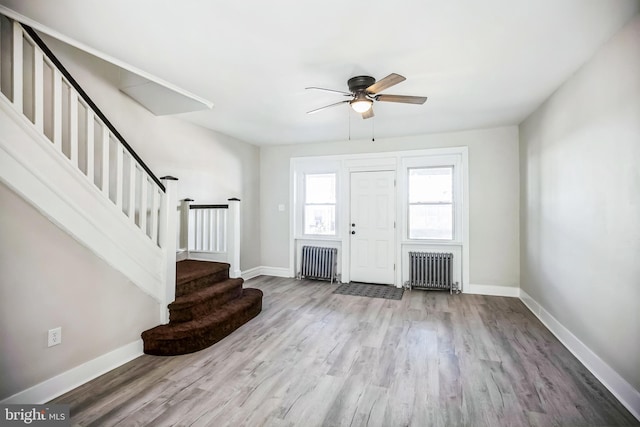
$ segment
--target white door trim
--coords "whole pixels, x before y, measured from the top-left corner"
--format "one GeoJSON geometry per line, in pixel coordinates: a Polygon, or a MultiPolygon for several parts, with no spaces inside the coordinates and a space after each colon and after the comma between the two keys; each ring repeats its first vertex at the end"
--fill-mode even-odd
{"type": "MultiPolygon", "coordinates": [[[[468,146],[453,147],[411,150],[388,152],[317,156],[291,157],[290,162],[290,203],[289,274],[291,278],[295,276],[297,258],[296,249],[301,240],[315,240],[321,245],[329,240],[343,249],[339,251],[341,282],[350,282],[350,248],[349,227],[343,227],[348,223],[350,216],[350,189],[349,180],[351,172],[388,170],[396,172],[396,234],[395,245],[396,273],[395,286],[402,287],[402,253],[407,244],[423,244],[415,241],[407,242],[403,235],[407,220],[403,215],[407,189],[403,187],[403,169],[408,160],[423,157],[431,157],[455,155],[460,156],[461,162],[462,205],[461,232],[454,244],[461,247],[462,290],[466,293],[469,283],[469,191],[468,168],[468,146]],[[336,236],[315,239],[311,236],[304,236],[299,233],[300,225],[296,205],[299,195],[299,189],[296,183],[299,175],[319,170],[336,172],[338,177],[338,214],[339,230],[336,236]]],[[[437,242],[425,243],[424,245],[438,244],[437,242]]]]}

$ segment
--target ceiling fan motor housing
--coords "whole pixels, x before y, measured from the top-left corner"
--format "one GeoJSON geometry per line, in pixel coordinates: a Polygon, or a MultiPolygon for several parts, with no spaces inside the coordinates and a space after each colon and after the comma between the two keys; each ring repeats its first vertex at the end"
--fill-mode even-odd
{"type": "Polygon", "coordinates": [[[365,91],[368,87],[372,85],[376,82],[375,78],[368,76],[356,76],[348,80],[348,85],[349,89],[352,93],[361,92],[365,91]]]}

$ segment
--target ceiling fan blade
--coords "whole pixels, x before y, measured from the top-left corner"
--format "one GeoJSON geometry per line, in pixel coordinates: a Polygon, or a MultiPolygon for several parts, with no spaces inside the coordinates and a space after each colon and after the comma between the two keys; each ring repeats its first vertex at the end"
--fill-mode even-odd
{"type": "Polygon", "coordinates": [[[314,90],[318,90],[336,93],[342,94],[346,96],[351,96],[353,95],[349,92],[342,91],[338,90],[324,88],[316,87],[306,87],[305,89],[309,90],[310,89],[314,90]]]}
{"type": "Polygon", "coordinates": [[[380,95],[375,95],[375,101],[388,102],[404,103],[413,104],[423,104],[427,101],[427,97],[412,96],[398,95],[387,95],[384,94],[380,95]]]}
{"type": "Polygon", "coordinates": [[[350,102],[347,100],[343,101],[342,101],[332,104],[322,107],[312,110],[307,112],[307,114],[312,114],[323,110],[329,108],[343,104],[350,102]]]}
{"type": "Polygon", "coordinates": [[[363,119],[366,119],[374,117],[374,113],[373,108],[372,106],[370,109],[366,111],[361,114],[363,119]]]}
{"type": "Polygon", "coordinates": [[[405,80],[407,78],[395,73],[393,73],[378,81],[366,89],[367,93],[375,94],[380,92],[405,80]]]}

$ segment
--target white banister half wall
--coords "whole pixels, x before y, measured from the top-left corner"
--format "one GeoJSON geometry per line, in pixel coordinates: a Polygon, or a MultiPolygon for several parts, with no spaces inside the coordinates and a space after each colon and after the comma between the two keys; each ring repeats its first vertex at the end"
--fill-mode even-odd
{"type": "Polygon", "coordinates": [[[225,262],[230,264],[230,277],[241,277],[240,264],[240,200],[236,198],[229,199],[227,204],[193,204],[194,200],[188,198],[181,201],[180,206],[180,220],[178,240],[178,259],[188,259],[208,261],[225,262]]]}
{"type": "Polygon", "coordinates": [[[175,240],[167,236],[174,236],[177,222],[176,180],[170,177],[161,180],[155,176],[32,29],[27,26],[0,15],[0,162],[0,179],[58,225],[123,273],[161,304],[160,318],[166,322],[166,305],[174,299],[170,293],[175,291],[175,240]]]}

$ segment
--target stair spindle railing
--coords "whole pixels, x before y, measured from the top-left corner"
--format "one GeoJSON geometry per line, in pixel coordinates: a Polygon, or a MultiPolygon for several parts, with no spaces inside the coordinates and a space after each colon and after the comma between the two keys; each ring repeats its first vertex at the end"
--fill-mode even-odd
{"type": "Polygon", "coordinates": [[[175,297],[175,275],[176,243],[174,238],[177,219],[176,179],[171,177],[158,178],[136,153],[31,27],[0,14],[0,100],[11,105],[18,115],[32,123],[37,133],[51,142],[52,154],[66,160],[80,180],[86,179],[130,224],[150,240],[163,254],[163,285],[153,293],[161,302],[161,318],[163,322],[169,321],[166,306],[175,297]]]}
{"type": "Polygon", "coordinates": [[[1,42],[0,69],[3,95],[12,103],[14,108],[29,119],[40,133],[47,137],[58,152],[67,158],[73,167],[79,170],[94,185],[134,224],[155,243],[159,246],[159,231],[158,218],[165,187],[162,183],[125,140],[45,44],[34,30],[27,25],[2,17],[0,24],[0,38],[10,38],[1,42]]]}
{"type": "Polygon", "coordinates": [[[178,238],[178,247],[179,251],[185,259],[189,259],[226,262],[230,264],[230,277],[240,277],[240,200],[236,198],[229,199],[227,204],[192,204],[193,200],[188,198],[181,201],[180,212],[180,232],[178,238]]]}

